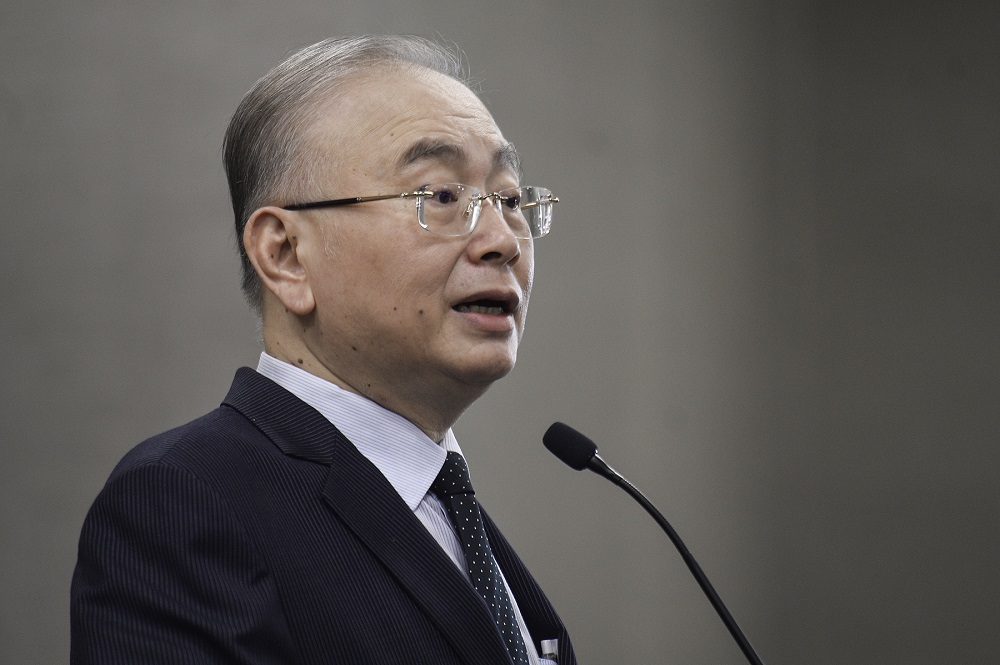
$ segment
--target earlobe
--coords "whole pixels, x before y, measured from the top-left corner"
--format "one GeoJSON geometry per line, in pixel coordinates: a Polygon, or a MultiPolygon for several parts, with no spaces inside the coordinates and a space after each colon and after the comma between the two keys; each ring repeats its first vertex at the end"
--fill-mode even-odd
{"type": "Polygon", "coordinates": [[[305,265],[301,259],[298,238],[296,213],[273,207],[263,207],[251,214],[244,228],[243,243],[248,256],[265,288],[278,299],[289,312],[301,316],[311,313],[315,306],[315,302],[305,265]]]}

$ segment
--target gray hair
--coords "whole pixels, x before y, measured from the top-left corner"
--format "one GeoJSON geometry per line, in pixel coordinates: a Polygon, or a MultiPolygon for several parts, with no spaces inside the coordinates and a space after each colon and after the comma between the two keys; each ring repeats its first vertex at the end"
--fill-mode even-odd
{"type": "Polygon", "coordinates": [[[331,38],[294,52],[260,79],[242,99],[227,128],[223,149],[225,166],[235,218],[236,242],[241,261],[243,292],[250,306],[259,314],[262,310],[263,288],[243,245],[243,231],[250,214],[278,197],[298,195],[297,189],[312,178],[306,156],[311,147],[307,140],[308,118],[337,88],[344,80],[356,73],[378,67],[421,66],[446,75],[468,85],[468,78],[460,53],[421,37],[392,35],[370,35],[331,38]]]}

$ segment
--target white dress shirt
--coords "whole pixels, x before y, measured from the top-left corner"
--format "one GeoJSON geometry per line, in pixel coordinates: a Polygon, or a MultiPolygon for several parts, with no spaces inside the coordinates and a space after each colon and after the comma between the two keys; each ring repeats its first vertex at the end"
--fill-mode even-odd
{"type": "MultiPolygon", "coordinates": [[[[436,443],[414,424],[397,414],[358,394],[349,391],[263,352],[256,371],[281,386],[315,409],[326,418],[370,461],[375,465],[468,580],[465,556],[443,504],[429,489],[443,466],[448,452],[462,453],[451,429],[446,432],[440,444],[436,443]]],[[[550,661],[540,660],[515,600],[504,580],[532,665],[544,665],[550,661]]]]}

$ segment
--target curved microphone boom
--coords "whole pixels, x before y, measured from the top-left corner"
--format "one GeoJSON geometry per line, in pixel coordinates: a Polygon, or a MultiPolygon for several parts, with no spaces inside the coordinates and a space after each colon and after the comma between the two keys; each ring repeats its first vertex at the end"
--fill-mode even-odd
{"type": "Polygon", "coordinates": [[[678,550],[696,580],[751,665],[764,665],[694,558],[673,528],[651,502],[636,488],[607,464],[597,453],[597,445],[583,434],[560,422],[556,422],[544,433],[543,442],[546,448],[570,467],[577,470],[590,469],[619,486],[637,501],[654,519],[665,532],[678,550]]]}

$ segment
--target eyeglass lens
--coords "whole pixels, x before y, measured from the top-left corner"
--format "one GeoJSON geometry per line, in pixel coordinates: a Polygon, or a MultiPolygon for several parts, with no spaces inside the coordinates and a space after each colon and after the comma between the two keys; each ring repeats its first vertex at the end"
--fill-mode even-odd
{"type": "Polygon", "coordinates": [[[541,187],[525,186],[503,190],[485,197],[475,188],[455,183],[438,185],[427,185],[419,190],[425,194],[417,198],[417,207],[419,222],[426,230],[443,235],[460,236],[470,232],[476,223],[484,202],[496,206],[516,237],[524,239],[541,237],[547,234],[551,226],[553,199],[551,191],[541,187]]]}

